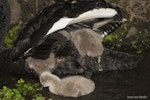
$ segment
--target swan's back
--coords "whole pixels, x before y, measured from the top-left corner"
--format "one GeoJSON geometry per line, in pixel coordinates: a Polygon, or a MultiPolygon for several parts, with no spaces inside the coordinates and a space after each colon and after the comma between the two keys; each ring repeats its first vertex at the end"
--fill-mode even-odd
{"type": "Polygon", "coordinates": [[[66,87],[64,87],[65,91],[61,90],[67,95],[78,96],[80,96],[86,95],[94,91],[95,87],[95,83],[90,79],[86,78],[82,76],[70,76],[62,79],[62,84],[66,84],[66,87]]]}
{"type": "Polygon", "coordinates": [[[102,40],[103,40],[101,36],[92,30],[87,28],[85,28],[77,30],[72,33],[72,40],[78,50],[80,54],[80,55],[84,56],[86,55],[91,56],[93,57],[98,56],[102,54],[104,49],[103,50],[102,40]]]}
{"type": "Polygon", "coordinates": [[[89,94],[93,92],[95,88],[95,86],[94,82],[90,79],[88,79],[82,76],[71,76],[64,78],[60,81],[59,86],[57,86],[55,91],[50,91],[53,92],[55,94],[67,97],[76,97],[83,96],[89,94]]]}

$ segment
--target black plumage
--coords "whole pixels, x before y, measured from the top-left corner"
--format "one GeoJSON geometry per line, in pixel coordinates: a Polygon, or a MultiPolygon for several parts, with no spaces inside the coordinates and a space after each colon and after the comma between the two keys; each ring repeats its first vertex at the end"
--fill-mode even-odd
{"type": "MultiPolygon", "coordinates": [[[[34,16],[35,17],[30,20],[24,29],[20,32],[19,36],[14,44],[13,48],[4,48],[1,44],[0,52],[0,60],[1,70],[5,71],[9,70],[13,73],[19,74],[28,73],[34,74],[34,70],[28,65],[27,58],[31,58],[43,61],[49,59],[49,56],[54,53],[55,57],[54,56],[55,65],[51,71],[57,75],[61,76],[64,75],[70,75],[83,74],[89,77],[94,73],[103,71],[108,70],[118,70],[131,69],[132,67],[136,67],[139,60],[138,56],[134,56],[124,53],[120,53],[116,51],[112,51],[105,48],[102,55],[98,55],[94,57],[88,56],[81,56],[73,41],[59,32],[62,30],[66,31],[69,33],[75,30],[84,28],[88,28],[92,29],[95,23],[107,20],[111,20],[109,22],[99,27],[95,30],[97,33],[104,34],[104,32],[110,33],[120,26],[122,23],[122,15],[120,9],[111,5],[103,0],[90,0],[86,1],[82,0],[68,0],[70,1],[57,2],[53,5],[47,7],[34,16]],[[61,18],[66,17],[74,18],[87,11],[96,8],[111,8],[117,10],[117,15],[110,18],[104,18],[100,19],[98,18],[77,23],[72,24],[65,27],[63,29],[57,30],[51,34],[46,35],[49,30],[54,24],[54,23],[59,21],[61,18]],[[111,66],[112,64],[113,62],[113,66],[111,66]],[[119,59],[117,58],[122,57],[119,59]]],[[[0,31],[2,31],[5,35],[9,25],[9,14],[8,3],[4,0],[0,0],[0,4],[1,10],[2,15],[0,15],[1,19],[5,18],[5,21],[0,22],[0,26],[4,26],[6,28],[1,28],[0,31]]],[[[3,41],[4,35],[0,36],[2,42],[3,41]]]]}
{"type": "Polygon", "coordinates": [[[104,52],[101,58],[102,62],[101,60],[101,65],[104,71],[116,70],[121,71],[135,68],[135,66],[136,68],[139,62],[140,61],[142,60],[142,56],[136,55],[132,55],[128,53],[121,52],[115,51],[105,48],[104,52]]]}
{"type": "MultiPolygon", "coordinates": [[[[128,70],[137,67],[138,63],[142,58],[142,57],[122,52],[115,51],[105,48],[103,54],[95,57],[87,56],[87,55],[83,57],[81,56],[72,41],[68,41],[68,40],[64,38],[62,43],[62,39],[61,42],[57,42],[57,43],[53,45],[52,49],[48,49],[48,51],[51,50],[51,53],[54,53],[56,58],[55,57],[56,61],[55,67],[50,71],[54,74],[60,77],[62,77],[70,75],[83,75],[87,77],[91,77],[93,75],[91,74],[98,73],[108,71],[119,71],[128,70]],[[57,48],[55,47],[56,45],[57,47],[57,48]],[[70,49],[72,50],[67,50],[70,49]],[[53,49],[54,48],[56,49],[53,49]]],[[[48,55],[47,53],[42,50],[41,51],[41,56],[48,55]]],[[[50,43],[51,40],[48,40],[44,42],[46,43],[50,43]]],[[[34,54],[34,52],[38,52],[39,49],[34,49],[36,50],[32,53],[34,54]]],[[[39,57],[36,59],[40,59],[43,57],[39,57]]],[[[36,57],[39,54],[35,54],[36,57]]],[[[52,35],[49,35],[49,39],[51,36],[52,35]]],[[[57,37],[58,33],[57,35],[54,35],[57,37]]],[[[52,36],[53,38],[55,37],[53,36],[52,36]]],[[[40,47],[41,46],[37,47],[40,48],[40,47]]]]}

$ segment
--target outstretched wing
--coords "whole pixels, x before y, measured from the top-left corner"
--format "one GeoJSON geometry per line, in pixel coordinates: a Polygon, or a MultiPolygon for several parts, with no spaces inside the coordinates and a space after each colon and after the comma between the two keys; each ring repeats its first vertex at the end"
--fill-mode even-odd
{"type": "Polygon", "coordinates": [[[59,19],[60,16],[58,16],[55,20],[54,17],[51,16],[55,15],[55,11],[61,8],[63,6],[60,4],[55,4],[53,5],[48,7],[44,9],[37,14],[36,14],[34,18],[33,18],[28,22],[26,26],[20,33],[16,41],[15,42],[14,46],[11,51],[9,59],[10,57],[12,60],[13,61],[18,60],[20,56],[21,56],[29,49],[33,47],[35,47],[39,45],[43,39],[44,36],[52,25],[53,25],[54,22],[59,19]]]}
{"type": "MultiPolygon", "coordinates": [[[[53,33],[53,35],[56,35],[57,31],[62,29],[76,25],[81,24],[82,27],[88,26],[88,27],[105,35],[107,33],[111,33],[111,31],[107,31],[110,29],[113,30],[117,28],[122,22],[122,16],[118,9],[119,8],[114,7],[107,3],[103,0],[90,0],[86,1],[82,0],[76,0],[70,1],[71,0],[61,3],[57,3],[46,8],[42,11],[37,14],[34,18],[30,20],[26,26],[21,32],[15,43],[15,44],[10,53],[9,56],[12,60],[17,60],[23,55],[31,48],[31,51],[28,53],[31,53],[31,56],[37,58],[42,59],[46,59],[48,58],[50,53],[54,52],[58,59],[62,57],[60,56],[64,56],[68,59],[63,60],[67,60],[66,62],[58,63],[61,65],[67,65],[68,67],[63,66],[65,70],[67,68],[66,73],[70,72],[76,73],[77,72],[85,72],[80,70],[81,67],[78,67],[78,62],[80,66],[84,64],[81,64],[75,59],[74,54],[75,53],[77,54],[77,58],[79,53],[74,49],[72,48],[75,48],[71,41],[66,41],[60,42],[60,40],[55,37],[56,38],[49,38],[49,34],[53,33]],[[70,61],[68,57],[68,56],[73,56],[73,57],[70,61]],[[102,20],[102,18],[105,19],[104,22],[100,23],[102,20]],[[116,21],[116,19],[117,18],[120,20],[116,21]],[[68,23],[64,23],[65,20],[68,23]],[[68,50],[69,52],[66,51],[68,50]],[[68,63],[71,62],[70,64],[68,63]]],[[[65,73],[66,72],[62,70],[63,72],[61,73],[65,73]]]]}
{"type": "MultiPolygon", "coordinates": [[[[18,57],[28,50],[30,48],[35,47],[39,45],[44,41],[46,36],[57,31],[65,28],[69,26],[69,25],[73,25],[77,24],[81,22],[82,24],[82,21],[84,25],[88,25],[90,28],[94,29],[99,31],[100,26],[96,22],[101,20],[101,18],[112,18],[116,16],[116,15],[121,17],[119,18],[122,19],[122,16],[118,9],[117,9],[104,1],[105,0],[90,0],[86,1],[78,0],[73,1],[66,1],[62,3],[56,3],[48,7],[36,14],[34,18],[30,20],[26,26],[21,32],[15,43],[14,48],[12,51],[14,51],[14,53],[12,53],[10,58],[18,59],[18,57]],[[92,28],[90,25],[90,23],[93,23],[92,28]],[[96,24],[96,29],[95,27],[96,24]]],[[[113,30],[118,27],[121,24],[119,20],[118,22],[113,25],[109,25],[109,28],[113,30]]],[[[110,30],[108,29],[101,28],[100,32],[102,33],[106,33],[108,32],[104,30],[110,30]]],[[[113,22],[114,20],[107,23],[106,24],[113,22]]]]}

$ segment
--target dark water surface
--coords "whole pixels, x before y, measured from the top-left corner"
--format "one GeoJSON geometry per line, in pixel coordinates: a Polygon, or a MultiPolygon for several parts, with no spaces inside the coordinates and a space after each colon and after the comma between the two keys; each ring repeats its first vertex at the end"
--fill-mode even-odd
{"type": "MultiPolygon", "coordinates": [[[[55,96],[57,95],[52,94],[47,90],[49,89],[44,89],[42,92],[41,90],[42,94],[46,97],[51,98],[54,100],[150,100],[150,54],[148,54],[144,56],[144,60],[139,63],[139,67],[136,68],[132,70],[127,71],[115,72],[110,72],[102,73],[98,75],[95,75],[93,79],[95,81],[96,87],[95,91],[92,93],[88,95],[82,97],[76,98],[68,98],[60,96],[55,96]]],[[[0,88],[5,85],[9,87],[14,87],[15,85],[15,84],[20,77],[19,75],[17,78],[7,74],[2,74],[4,75],[0,75],[0,88]]],[[[38,82],[37,80],[30,78],[32,77],[28,78],[26,76],[25,80],[32,82],[38,82]]]]}

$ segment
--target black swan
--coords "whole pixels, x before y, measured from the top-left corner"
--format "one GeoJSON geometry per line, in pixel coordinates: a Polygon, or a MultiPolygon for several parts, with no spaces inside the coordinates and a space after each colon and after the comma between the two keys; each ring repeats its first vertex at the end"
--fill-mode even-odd
{"type": "MultiPolygon", "coordinates": [[[[33,74],[35,72],[38,74],[50,68],[49,66],[53,68],[49,70],[53,73],[60,76],[65,75],[71,75],[93,73],[102,71],[113,70],[123,70],[130,69],[137,66],[137,64],[140,60],[138,56],[131,55],[126,53],[119,52],[110,50],[102,47],[104,50],[102,54],[98,52],[98,55],[90,56],[86,55],[82,55],[76,46],[75,41],[73,41],[67,37],[66,33],[72,36],[71,33],[79,29],[87,28],[92,30],[89,31],[94,31],[103,37],[113,31],[117,28],[125,21],[122,17],[120,8],[111,5],[103,0],[89,0],[85,1],[81,0],[68,0],[70,1],[59,2],[47,7],[35,15],[35,17],[29,21],[25,28],[20,32],[19,36],[15,42],[13,48],[4,48],[1,44],[0,53],[0,58],[1,70],[6,71],[10,71],[16,74],[24,74],[29,73],[33,74]],[[63,26],[57,27],[58,23],[62,22],[66,19],[71,19],[68,23],[63,26]],[[35,66],[31,66],[30,60],[34,60],[38,65],[38,63],[41,65],[35,66]],[[41,60],[46,66],[45,69],[40,63],[41,60]],[[92,17],[89,16],[92,12],[92,17]],[[50,63],[49,60],[53,60],[50,63]],[[86,19],[86,14],[88,17],[86,19]],[[52,65],[48,65],[52,63],[52,65]],[[100,12],[97,14],[95,13],[100,12]],[[45,63],[48,62],[48,64],[45,63]]],[[[8,16],[4,19],[8,20],[0,25],[5,26],[7,31],[9,23],[9,14],[5,13],[10,11],[8,9],[2,9],[2,11],[6,11],[2,15],[8,16]]],[[[4,2],[6,0],[2,0],[1,4],[4,8],[8,8],[8,4],[7,7],[4,2]]],[[[4,31],[4,28],[0,29],[4,31]]],[[[89,74],[86,76],[90,76],[89,74]]],[[[1,37],[4,38],[4,36],[1,37]]]]}
{"type": "Polygon", "coordinates": [[[39,79],[40,79],[41,84],[45,87],[49,87],[49,90],[53,93],[57,95],[59,95],[67,97],[77,97],[81,96],[86,95],[94,91],[95,87],[95,85],[93,81],[82,76],[69,76],[65,78],[60,79],[59,77],[49,72],[45,72],[47,71],[44,72],[41,74],[39,79]]]}
{"type": "MultiPolygon", "coordinates": [[[[48,30],[47,37],[44,42],[39,45],[28,52],[28,53],[31,57],[27,58],[26,61],[28,62],[29,66],[35,70],[40,69],[40,72],[36,72],[39,74],[46,69],[50,69],[49,71],[59,76],[71,74],[74,75],[79,74],[83,74],[83,73],[88,76],[87,77],[93,73],[102,71],[113,70],[124,70],[131,69],[137,66],[138,61],[139,62],[140,58],[137,56],[131,55],[126,53],[114,51],[105,48],[104,49],[102,43],[101,45],[102,38],[106,35],[110,33],[118,27],[125,21],[122,17],[122,15],[119,9],[119,8],[111,6],[111,5],[102,0],[98,0],[99,5],[91,0],[88,2],[93,5],[96,4],[98,5],[93,6],[97,8],[105,7],[101,9],[110,7],[116,9],[116,16],[110,16],[112,17],[107,19],[108,16],[105,16],[104,20],[100,18],[95,18],[90,20],[86,20],[76,23],[70,24],[67,20],[67,24],[62,28],[60,25],[61,30],[56,31],[56,30],[52,31],[55,33],[51,34],[50,35],[52,27],[49,31],[48,30]],[[89,35],[90,39],[84,37],[84,35],[88,37],[89,35]],[[91,38],[94,42],[92,43],[91,38]],[[44,63],[45,64],[40,64],[40,63],[44,63]],[[92,45],[90,48],[90,44],[92,45]],[[92,53],[90,52],[88,51],[92,51],[92,53]],[[43,66],[43,70],[41,69],[43,66]],[[100,48],[97,50],[95,49],[100,48]]],[[[54,26],[58,24],[60,21],[60,23],[67,19],[65,16],[58,21],[54,24],[54,26]]],[[[81,9],[82,5],[86,4],[87,2],[86,3],[81,1],[81,5],[76,7],[76,9],[81,9]]],[[[72,18],[68,20],[72,22],[74,20],[74,16],[72,21],[72,18]]],[[[82,6],[86,9],[88,9],[88,6],[82,6]]],[[[67,2],[64,7],[69,3],[67,2]]],[[[74,9],[72,8],[73,9],[71,14],[73,13],[74,9]]],[[[79,18],[78,16],[77,19],[79,18]]]]}

